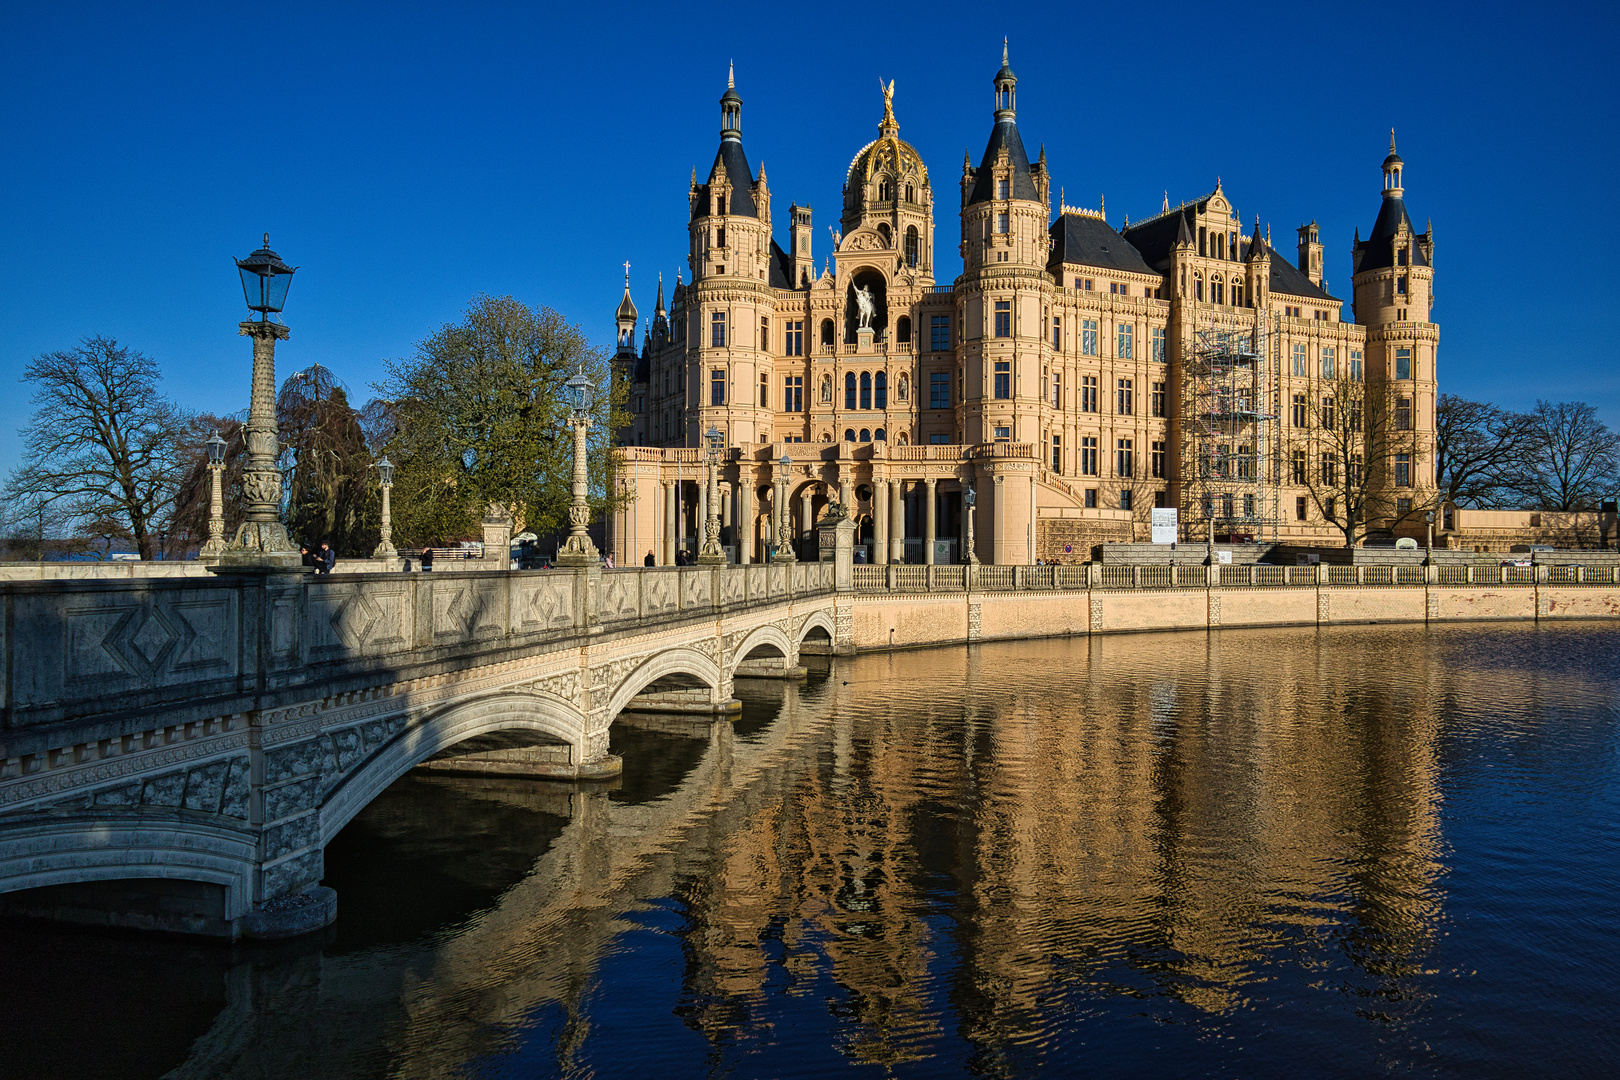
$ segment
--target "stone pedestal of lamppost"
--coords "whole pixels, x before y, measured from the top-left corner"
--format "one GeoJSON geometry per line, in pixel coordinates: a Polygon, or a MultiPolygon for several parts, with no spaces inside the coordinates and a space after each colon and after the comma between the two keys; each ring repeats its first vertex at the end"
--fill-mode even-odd
{"type": "Polygon", "coordinates": [[[723,435],[712,425],[705,435],[707,445],[705,461],[706,469],[705,483],[706,487],[704,533],[696,561],[701,565],[724,565],[727,561],[726,553],[720,542],[720,530],[718,482],[718,453],[723,435]]]}
{"type": "Polygon", "coordinates": [[[276,384],[274,356],[276,342],[290,337],[290,330],[283,324],[269,321],[269,315],[282,311],[295,267],[287,266],[268,246],[268,233],[264,247],[237,263],[249,309],[259,313],[260,318],[239,323],[239,333],[253,340],[253,369],[249,416],[243,430],[247,457],[243,477],[244,520],[219,560],[219,569],[301,570],[303,561],[281,521],[282,475],[276,461],[280,449],[276,413],[276,384]]]}
{"type": "Polygon", "coordinates": [[[776,550],[772,556],[772,563],[793,563],[797,561],[791,540],[791,517],[787,505],[791,459],[785,455],[777,463],[773,515],[775,523],[776,550]]]}
{"type": "Polygon", "coordinates": [[[580,371],[565,384],[565,397],[571,409],[569,421],[574,437],[574,462],[572,484],[572,499],[569,511],[570,534],[556,556],[556,565],[567,567],[599,567],[601,557],[587,533],[589,520],[587,454],[587,434],[592,422],[589,413],[593,395],[591,382],[580,371]]]}

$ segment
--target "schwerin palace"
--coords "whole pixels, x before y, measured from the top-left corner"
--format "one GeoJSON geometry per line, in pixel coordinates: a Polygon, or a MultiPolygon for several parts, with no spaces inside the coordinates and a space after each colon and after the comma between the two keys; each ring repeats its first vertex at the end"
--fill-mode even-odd
{"type": "Polygon", "coordinates": [[[721,100],[720,144],[709,172],[690,181],[689,283],[678,275],[666,310],[663,282],[640,351],[628,280],[619,310],[614,379],[628,384],[630,425],[619,433],[621,509],[609,521],[610,548],[621,563],[652,557],[663,565],[701,542],[708,500],[703,464],[712,431],[719,436],[717,511],[732,560],[762,561],[786,539],[813,556],[814,524],[828,503],[842,502],[857,522],[862,555],[875,562],[962,562],[964,490],[975,492],[975,554],[984,563],[1083,562],[1097,543],[1146,539],[1152,507],[1180,507],[1181,539],[1251,535],[1303,543],[1343,541],[1329,519],[1335,450],[1315,430],[1347,376],[1393,398],[1411,444],[1371,471],[1380,497],[1367,502],[1367,526],[1421,534],[1432,485],[1437,326],[1432,322],[1433,232],[1416,233],[1403,201],[1402,162],[1392,149],[1383,164],[1382,203],[1368,238],[1353,245],[1353,323],[1323,283],[1323,248],[1314,222],[1299,229],[1296,266],[1242,221],[1223,188],[1116,231],[1101,212],[1062,205],[1054,222],[1046,155],[1030,163],[1016,118],[1016,79],[1004,55],[994,82],[993,128],[977,166],[965,156],[959,183],[961,273],[952,284],[935,284],[935,196],[928,167],[899,133],[890,84],[876,138],[852,157],[830,258],[815,262],[811,208],[788,206],[786,251],[775,240],[767,175],[750,171],[741,135],[742,100],[731,80],[721,100]],[[858,293],[873,301],[863,319],[858,293]]]}

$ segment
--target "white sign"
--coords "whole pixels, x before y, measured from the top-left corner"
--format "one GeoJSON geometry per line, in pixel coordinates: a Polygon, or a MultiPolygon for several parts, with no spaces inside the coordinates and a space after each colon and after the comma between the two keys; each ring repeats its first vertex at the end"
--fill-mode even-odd
{"type": "Polygon", "coordinates": [[[1154,508],[1151,512],[1151,541],[1155,544],[1175,544],[1178,538],[1178,510],[1173,508],[1154,508]]]}
{"type": "Polygon", "coordinates": [[[1218,551],[1214,552],[1217,564],[1226,565],[1232,565],[1232,552],[1228,550],[1226,551],[1218,551]]]}

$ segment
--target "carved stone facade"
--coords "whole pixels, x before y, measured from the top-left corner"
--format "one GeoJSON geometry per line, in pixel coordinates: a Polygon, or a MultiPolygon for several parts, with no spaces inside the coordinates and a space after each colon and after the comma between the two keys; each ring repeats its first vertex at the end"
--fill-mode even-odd
{"type": "Polygon", "coordinates": [[[1134,222],[1053,201],[1045,151],[1031,163],[1018,129],[1015,78],[1005,57],[996,76],[992,136],[979,160],[966,156],[959,181],[960,276],[943,286],[935,280],[935,195],[928,167],[899,133],[890,84],[877,134],[849,163],[831,253],[815,266],[811,208],[789,206],[786,251],[774,241],[767,179],[750,173],[741,138],[741,97],[731,85],[722,99],[722,144],[707,175],[691,175],[688,263],[666,308],[662,279],[641,347],[628,285],[619,308],[615,375],[631,396],[620,487],[631,499],[609,524],[616,558],[670,564],[701,537],[707,512],[698,434],[715,427],[725,436],[719,518],[733,562],[760,562],[784,542],[813,558],[812,523],[828,502],[848,504],[866,562],[964,562],[965,490],[977,492],[976,555],[984,563],[1083,562],[1093,542],[1147,539],[1154,506],[1181,507],[1184,539],[1203,527],[1200,468],[1188,454],[1191,360],[1207,333],[1238,334],[1262,343],[1268,370],[1261,400],[1240,406],[1269,418],[1266,449],[1231,439],[1231,469],[1262,471],[1271,497],[1218,512],[1232,531],[1251,518],[1281,541],[1333,543],[1348,500],[1324,495],[1322,478],[1366,470],[1372,528],[1418,536],[1431,501],[1438,328],[1432,321],[1434,234],[1416,229],[1404,207],[1403,162],[1392,150],[1383,167],[1382,206],[1367,239],[1354,239],[1350,303],[1329,292],[1318,226],[1299,227],[1297,260],[1286,259],[1256,220],[1247,225],[1219,180],[1211,192],[1134,222]],[[1401,427],[1404,452],[1336,448],[1325,433],[1348,378],[1384,402],[1401,427]],[[866,330],[855,297],[867,293],[876,307],[866,330]]]}

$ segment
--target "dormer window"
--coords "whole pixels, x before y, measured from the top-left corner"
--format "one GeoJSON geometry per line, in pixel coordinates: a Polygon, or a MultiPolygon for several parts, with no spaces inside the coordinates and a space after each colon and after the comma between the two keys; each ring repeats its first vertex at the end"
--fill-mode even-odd
{"type": "Polygon", "coordinates": [[[997,214],[996,225],[996,232],[1003,235],[1007,234],[1009,230],[1009,214],[1004,211],[997,214]]]}
{"type": "Polygon", "coordinates": [[[722,226],[716,229],[716,246],[722,248],[726,246],[725,228],[722,226]]]}
{"type": "Polygon", "coordinates": [[[997,182],[997,199],[1006,201],[1009,197],[1010,180],[1006,179],[999,179],[997,182]]]}
{"type": "Polygon", "coordinates": [[[1408,278],[1404,274],[1397,278],[1396,289],[1397,294],[1403,296],[1408,293],[1408,278]]]}
{"type": "Polygon", "coordinates": [[[722,215],[726,214],[726,195],[720,194],[715,197],[715,214],[722,215]]]}
{"type": "Polygon", "coordinates": [[[1396,265],[1400,266],[1404,266],[1408,265],[1408,255],[1407,250],[1403,248],[1396,252],[1396,265]]]}

